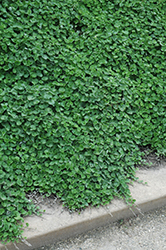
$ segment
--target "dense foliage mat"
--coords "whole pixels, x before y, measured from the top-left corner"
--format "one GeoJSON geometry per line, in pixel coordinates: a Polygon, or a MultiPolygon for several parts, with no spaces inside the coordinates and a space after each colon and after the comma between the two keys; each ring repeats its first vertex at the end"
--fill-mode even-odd
{"type": "Polygon", "coordinates": [[[26,193],[35,190],[49,195],[53,192],[70,210],[81,209],[89,205],[97,205],[109,203],[115,196],[126,199],[127,203],[133,202],[128,186],[131,180],[136,180],[135,173],[135,165],[141,161],[143,153],[139,151],[139,146],[149,146],[160,154],[166,155],[166,42],[166,30],[165,1],[141,0],[80,0],[2,0],[0,4],[0,148],[0,237],[1,241],[13,241],[21,237],[22,217],[35,212],[35,207],[26,197],[26,193]]]}

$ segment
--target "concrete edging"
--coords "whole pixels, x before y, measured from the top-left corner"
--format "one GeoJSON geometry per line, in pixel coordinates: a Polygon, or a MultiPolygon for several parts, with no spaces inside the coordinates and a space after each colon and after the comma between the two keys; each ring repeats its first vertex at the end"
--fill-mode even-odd
{"type": "Polygon", "coordinates": [[[88,208],[80,214],[76,213],[71,214],[65,209],[61,206],[56,205],[51,208],[42,206],[42,209],[46,210],[42,217],[33,216],[25,218],[25,223],[29,223],[29,226],[24,232],[23,236],[27,236],[27,242],[22,243],[10,244],[5,245],[7,248],[0,244],[0,250],[15,250],[17,246],[19,250],[34,249],[44,245],[50,244],[57,241],[64,240],[75,235],[83,233],[87,231],[107,224],[118,220],[133,216],[140,213],[140,210],[143,213],[160,207],[166,204],[166,162],[160,168],[156,168],[147,170],[139,170],[137,174],[140,180],[142,180],[148,183],[147,185],[136,183],[130,188],[132,196],[136,199],[136,207],[131,211],[127,205],[122,201],[117,199],[113,200],[109,206],[97,208],[88,208]]]}

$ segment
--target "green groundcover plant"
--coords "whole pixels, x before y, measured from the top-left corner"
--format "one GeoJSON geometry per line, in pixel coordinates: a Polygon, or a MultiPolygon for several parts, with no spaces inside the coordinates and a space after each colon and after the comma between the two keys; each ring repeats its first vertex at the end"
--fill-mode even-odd
{"type": "Polygon", "coordinates": [[[49,195],[54,194],[71,210],[83,209],[89,205],[93,206],[107,204],[115,197],[122,198],[129,204],[134,202],[129,190],[129,183],[135,179],[136,164],[141,163],[143,154],[139,148],[143,146],[150,147],[159,154],[166,155],[166,15],[165,1],[141,0],[14,0],[2,0],[0,4],[0,149],[0,240],[4,242],[19,240],[23,229],[23,217],[39,211],[26,197],[26,193],[36,190],[49,195]]]}

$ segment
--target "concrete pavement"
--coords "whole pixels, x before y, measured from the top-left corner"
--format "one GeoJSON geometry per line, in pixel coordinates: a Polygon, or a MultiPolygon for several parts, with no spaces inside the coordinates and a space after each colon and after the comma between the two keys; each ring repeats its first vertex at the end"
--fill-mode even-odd
{"type": "MultiPolygon", "coordinates": [[[[42,217],[33,216],[25,218],[25,223],[29,223],[29,226],[24,232],[23,236],[27,236],[27,242],[16,244],[10,244],[6,245],[8,250],[14,250],[17,246],[20,250],[33,249],[38,248],[38,247],[49,244],[56,241],[63,240],[76,235],[83,233],[87,231],[107,224],[118,220],[123,219],[134,216],[134,214],[139,214],[140,212],[144,212],[161,207],[161,206],[166,205],[166,161],[158,168],[154,168],[146,170],[143,169],[138,171],[137,175],[140,179],[149,184],[145,185],[136,182],[130,188],[132,196],[136,199],[136,207],[131,210],[129,208],[123,201],[116,199],[111,202],[108,206],[97,208],[88,208],[79,214],[77,212],[71,213],[60,205],[56,204],[50,208],[51,207],[43,206],[41,208],[46,210],[42,217]]],[[[6,250],[4,246],[0,245],[0,250],[6,250]]]]}

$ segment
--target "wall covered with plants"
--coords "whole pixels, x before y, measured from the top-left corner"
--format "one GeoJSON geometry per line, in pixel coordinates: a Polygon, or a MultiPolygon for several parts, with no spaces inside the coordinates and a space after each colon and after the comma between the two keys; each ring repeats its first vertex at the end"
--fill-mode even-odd
{"type": "Polygon", "coordinates": [[[21,237],[22,227],[18,222],[23,221],[23,217],[37,211],[35,207],[26,197],[26,193],[36,190],[42,193],[54,194],[71,210],[81,209],[86,207],[109,203],[115,196],[123,199],[128,203],[134,203],[129,190],[129,184],[135,177],[136,165],[142,161],[143,152],[139,148],[143,146],[150,147],[159,154],[166,155],[166,32],[165,1],[141,0],[80,0],[2,0],[0,4],[0,149],[0,241],[13,241],[21,237]]]}

